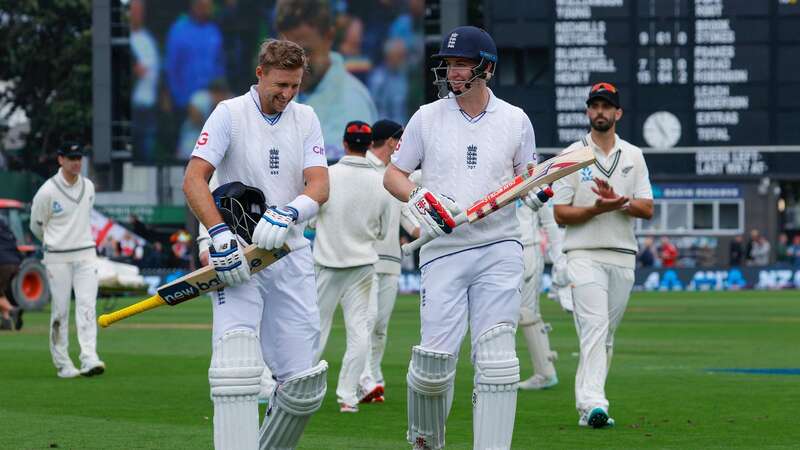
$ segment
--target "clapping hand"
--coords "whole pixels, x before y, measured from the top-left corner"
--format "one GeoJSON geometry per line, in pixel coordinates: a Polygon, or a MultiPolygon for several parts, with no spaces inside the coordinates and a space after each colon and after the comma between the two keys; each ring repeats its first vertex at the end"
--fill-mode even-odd
{"type": "Polygon", "coordinates": [[[607,212],[622,209],[626,209],[629,205],[630,198],[624,196],[620,196],[616,193],[611,185],[605,180],[594,177],[595,186],[591,188],[594,193],[598,195],[595,205],[601,212],[607,212]]]}

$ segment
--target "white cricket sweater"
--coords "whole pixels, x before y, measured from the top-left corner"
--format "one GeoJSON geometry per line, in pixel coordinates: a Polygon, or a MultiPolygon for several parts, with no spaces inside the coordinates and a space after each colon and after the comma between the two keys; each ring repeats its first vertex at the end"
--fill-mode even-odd
{"type": "Polygon", "coordinates": [[[46,181],[39,189],[33,198],[30,223],[31,232],[44,244],[44,262],[56,263],[77,261],[96,257],[96,245],[91,232],[91,213],[95,198],[95,189],[93,183],[81,175],[74,184],[68,185],[60,168],[58,173],[46,181]]]}
{"type": "Polygon", "coordinates": [[[389,219],[391,214],[391,202],[383,186],[383,176],[362,156],[346,155],[329,168],[330,192],[328,201],[322,205],[316,218],[316,235],[313,251],[314,261],[320,265],[333,268],[348,268],[378,263],[378,254],[374,245],[388,234],[389,219]]]}
{"type": "MultiPolygon", "coordinates": [[[[555,182],[553,186],[555,193],[552,201],[554,205],[570,205],[580,207],[593,206],[598,196],[590,189],[595,186],[594,177],[606,180],[618,195],[627,196],[632,199],[653,199],[648,170],[641,149],[623,140],[615,135],[614,149],[607,155],[591,141],[591,134],[566,148],[564,152],[582,148],[587,145],[591,146],[597,159],[595,164],[567,176],[555,182]]],[[[634,268],[638,246],[634,231],[635,218],[623,211],[619,210],[598,215],[581,224],[565,226],[564,252],[570,257],[585,256],[603,262],[620,266],[634,268]]]]}
{"type": "MultiPolygon", "coordinates": [[[[399,275],[401,272],[401,251],[399,241],[399,231],[401,214],[403,203],[398,200],[382,187],[382,190],[387,197],[390,204],[387,233],[383,238],[375,243],[375,248],[378,255],[378,261],[375,265],[375,269],[376,273],[392,274],[399,275]]],[[[386,168],[384,162],[370,151],[366,152],[366,159],[375,169],[379,173],[382,181],[386,168]]]]}

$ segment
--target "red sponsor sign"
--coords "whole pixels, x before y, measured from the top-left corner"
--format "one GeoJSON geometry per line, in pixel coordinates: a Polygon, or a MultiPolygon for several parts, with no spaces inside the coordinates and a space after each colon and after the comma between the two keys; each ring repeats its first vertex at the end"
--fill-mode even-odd
{"type": "Polygon", "coordinates": [[[206,144],[208,141],[209,136],[208,132],[202,132],[197,142],[198,147],[199,146],[202,146],[206,144]]]}

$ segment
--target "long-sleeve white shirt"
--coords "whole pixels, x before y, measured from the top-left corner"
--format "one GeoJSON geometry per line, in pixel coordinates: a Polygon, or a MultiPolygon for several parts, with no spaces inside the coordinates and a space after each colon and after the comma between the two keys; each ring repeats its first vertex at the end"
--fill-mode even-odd
{"type": "Polygon", "coordinates": [[[58,173],[46,181],[39,189],[33,198],[30,225],[31,232],[44,244],[45,262],[69,262],[96,256],[96,245],[91,232],[91,213],[95,198],[95,188],[91,181],[80,175],[73,185],[68,184],[60,168],[58,173]]]}
{"type": "Polygon", "coordinates": [[[328,201],[322,205],[316,219],[316,235],[313,252],[315,262],[322,266],[336,268],[346,268],[377,263],[379,257],[374,244],[388,234],[389,220],[391,209],[390,199],[383,187],[382,176],[364,157],[347,155],[329,169],[330,193],[328,201]]]}

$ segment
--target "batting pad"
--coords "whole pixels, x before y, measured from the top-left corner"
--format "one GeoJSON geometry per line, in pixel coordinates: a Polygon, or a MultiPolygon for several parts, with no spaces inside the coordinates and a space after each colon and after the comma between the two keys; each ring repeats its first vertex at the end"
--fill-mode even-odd
{"type": "Polygon", "coordinates": [[[475,385],[473,393],[473,414],[474,448],[484,450],[510,450],[515,418],[517,392],[520,370],[515,351],[515,329],[509,324],[504,323],[491,327],[479,337],[476,345],[475,368],[475,385]]]}
{"type": "Polygon", "coordinates": [[[258,443],[258,422],[257,395],[260,389],[260,379],[264,367],[259,341],[254,331],[246,329],[236,329],[225,333],[214,346],[209,374],[209,380],[211,391],[211,398],[214,404],[214,444],[216,450],[256,450],[258,443]]]}
{"type": "MultiPolygon", "coordinates": [[[[522,331],[530,353],[535,373],[550,377],[556,373],[553,364],[557,357],[557,353],[551,350],[549,340],[549,334],[551,330],[551,325],[542,321],[541,315],[535,314],[533,322],[523,324],[521,319],[519,325],[522,331]]],[[[525,309],[521,307],[521,312],[525,309]]]]}
{"type": "Polygon", "coordinates": [[[414,346],[412,350],[412,357],[407,377],[408,391],[408,439],[415,449],[442,449],[445,445],[445,423],[452,403],[453,391],[453,382],[456,370],[456,358],[450,353],[427,350],[419,346],[414,346]]]}
{"type": "Polygon", "coordinates": [[[326,374],[328,367],[327,362],[323,360],[314,367],[289,378],[275,389],[261,427],[259,440],[261,450],[291,450],[295,448],[311,415],[319,409],[323,401],[326,391],[326,374]]]}

